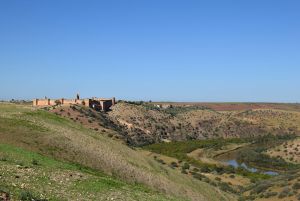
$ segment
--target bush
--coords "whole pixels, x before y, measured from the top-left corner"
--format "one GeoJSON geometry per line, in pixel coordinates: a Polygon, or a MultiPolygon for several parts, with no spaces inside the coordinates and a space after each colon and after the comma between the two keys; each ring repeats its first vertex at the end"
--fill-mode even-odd
{"type": "Polygon", "coordinates": [[[158,159],[157,161],[162,164],[165,165],[166,164],[162,159],[158,159]]]}
{"type": "Polygon", "coordinates": [[[205,178],[205,176],[203,176],[203,175],[198,173],[194,173],[193,176],[195,178],[199,180],[201,180],[205,178]]]}
{"type": "Polygon", "coordinates": [[[203,179],[204,182],[209,183],[210,181],[210,179],[206,177],[203,179]]]}
{"type": "Polygon", "coordinates": [[[278,198],[284,198],[288,196],[290,192],[290,190],[287,186],[287,188],[284,188],[282,192],[278,195],[278,198]]]}
{"type": "Polygon", "coordinates": [[[224,182],[220,182],[219,185],[220,189],[226,192],[236,193],[236,191],[228,184],[224,182]]]}
{"type": "Polygon", "coordinates": [[[268,198],[277,196],[279,194],[276,192],[266,192],[263,196],[264,198],[268,198]]]}
{"type": "Polygon", "coordinates": [[[268,188],[272,186],[272,184],[270,183],[262,183],[258,185],[251,191],[251,194],[259,194],[268,190],[268,188]]]}
{"type": "Polygon", "coordinates": [[[293,183],[295,184],[291,187],[295,190],[299,190],[300,188],[300,183],[293,183]]]}
{"type": "Polygon", "coordinates": [[[195,172],[199,172],[199,169],[197,168],[193,168],[194,173],[195,172]]]}
{"type": "Polygon", "coordinates": [[[7,161],[7,156],[0,156],[0,161],[7,161]]]}
{"type": "Polygon", "coordinates": [[[218,172],[216,173],[223,174],[225,172],[224,167],[220,166],[221,167],[217,167],[214,169],[218,172]]]}
{"type": "Polygon", "coordinates": [[[33,165],[39,165],[38,161],[35,159],[33,159],[32,162],[33,165]]]}
{"type": "Polygon", "coordinates": [[[207,173],[211,172],[210,168],[208,166],[204,166],[202,167],[201,168],[201,172],[207,173]]]}
{"type": "Polygon", "coordinates": [[[221,178],[217,177],[214,179],[217,181],[221,181],[221,178]]]}
{"type": "Polygon", "coordinates": [[[238,201],[246,201],[246,198],[242,196],[238,198],[238,201]]]}
{"type": "Polygon", "coordinates": [[[190,167],[191,166],[187,163],[183,163],[185,164],[182,166],[182,169],[189,169],[190,167]]]}
{"type": "Polygon", "coordinates": [[[34,198],[32,194],[28,191],[23,191],[20,193],[20,197],[19,197],[21,201],[29,201],[34,200],[34,198]]]}
{"type": "Polygon", "coordinates": [[[228,176],[231,178],[235,178],[235,175],[231,174],[233,175],[228,176]]]}
{"type": "Polygon", "coordinates": [[[46,199],[42,199],[35,196],[30,192],[28,191],[21,191],[19,198],[21,201],[47,201],[46,199]]]}
{"type": "Polygon", "coordinates": [[[177,163],[173,161],[174,162],[170,162],[172,163],[170,164],[172,168],[177,168],[178,166],[178,164],[177,163]]]}
{"type": "Polygon", "coordinates": [[[184,169],[183,170],[182,168],[181,173],[185,174],[188,174],[188,172],[184,169]]]}

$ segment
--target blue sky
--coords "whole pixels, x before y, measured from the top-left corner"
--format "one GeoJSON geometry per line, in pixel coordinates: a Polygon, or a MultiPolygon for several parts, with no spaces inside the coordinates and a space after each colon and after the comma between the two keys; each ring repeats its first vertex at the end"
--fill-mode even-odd
{"type": "Polygon", "coordinates": [[[142,100],[175,101],[278,102],[300,102],[300,0],[253,0],[249,1],[237,0],[180,0],[113,0],[109,1],[57,0],[1,0],[0,8],[0,99],[9,99],[13,98],[28,99],[47,96],[55,98],[64,97],[74,97],[77,92],[86,97],[95,96],[110,97],[115,96],[119,99],[142,100]]]}

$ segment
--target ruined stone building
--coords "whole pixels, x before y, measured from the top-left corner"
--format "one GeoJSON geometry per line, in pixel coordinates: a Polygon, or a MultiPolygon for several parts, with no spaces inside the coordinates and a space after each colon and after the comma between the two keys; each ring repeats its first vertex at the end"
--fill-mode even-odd
{"type": "Polygon", "coordinates": [[[92,108],[96,110],[103,111],[108,111],[111,106],[115,104],[115,98],[90,98],[80,99],[79,94],[77,94],[76,99],[63,99],[65,98],[57,99],[49,99],[46,97],[43,99],[34,99],[33,102],[33,106],[44,106],[65,105],[81,105],[83,106],[92,108]]]}

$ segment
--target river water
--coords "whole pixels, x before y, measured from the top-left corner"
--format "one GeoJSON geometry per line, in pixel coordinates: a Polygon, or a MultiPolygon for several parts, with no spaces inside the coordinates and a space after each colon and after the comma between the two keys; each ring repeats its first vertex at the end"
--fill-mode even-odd
{"type": "Polygon", "coordinates": [[[258,172],[269,175],[274,176],[278,175],[280,173],[273,171],[266,171],[262,170],[252,167],[249,166],[244,163],[238,163],[236,159],[230,159],[232,160],[221,161],[236,168],[241,167],[251,172],[258,172]]]}
{"type": "Polygon", "coordinates": [[[224,163],[234,167],[235,168],[241,167],[251,172],[257,172],[262,173],[268,175],[274,176],[279,175],[279,173],[274,171],[267,171],[260,169],[252,167],[244,163],[239,163],[237,160],[237,156],[238,150],[234,150],[236,151],[233,151],[220,155],[215,158],[216,159],[224,163]]]}

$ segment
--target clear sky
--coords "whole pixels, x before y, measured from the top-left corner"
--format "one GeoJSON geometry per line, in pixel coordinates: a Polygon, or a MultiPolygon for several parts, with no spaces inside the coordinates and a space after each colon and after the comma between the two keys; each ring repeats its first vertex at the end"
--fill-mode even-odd
{"type": "Polygon", "coordinates": [[[216,101],[237,102],[242,101],[257,102],[300,102],[300,0],[294,0],[150,0],[94,0],[0,0],[0,99],[30,99],[35,97],[72,98],[78,92],[84,97],[96,96],[105,97],[114,96],[118,99],[170,101],[216,101]]]}

